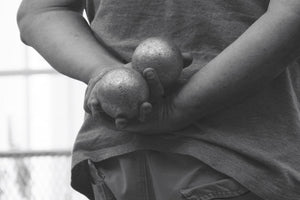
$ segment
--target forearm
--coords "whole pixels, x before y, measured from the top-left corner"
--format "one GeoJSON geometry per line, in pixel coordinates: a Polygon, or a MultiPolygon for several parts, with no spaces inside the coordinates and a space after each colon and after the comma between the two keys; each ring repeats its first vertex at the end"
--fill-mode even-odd
{"type": "Polygon", "coordinates": [[[300,36],[300,31],[299,16],[291,14],[281,13],[282,11],[275,10],[267,12],[258,20],[239,38],[214,59],[203,68],[197,72],[181,90],[176,99],[176,105],[187,111],[194,118],[200,118],[219,110],[225,106],[229,106],[244,99],[272,80],[284,70],[289,62],[293,61],[299,54],[300,36]]]}
{"type": "Polygon", "coordinates": [[[53,7],[34,10],[31,11],[27,9],[25,13],[20,7],[18,21],[23,41],[37,50],[50,64],[54,68],[58,71],[68,76],[87,83],[97,72],[103,68],[112,66],[121,63],[105,49],[99,43],[94,37],[89,26],[80,13],[80,12],[71,10],[66,7],[53,7]]]}

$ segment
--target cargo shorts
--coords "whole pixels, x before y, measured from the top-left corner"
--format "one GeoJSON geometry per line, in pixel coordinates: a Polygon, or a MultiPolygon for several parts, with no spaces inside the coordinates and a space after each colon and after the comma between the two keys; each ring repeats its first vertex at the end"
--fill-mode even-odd
{"type": "Polygon", "coordinates": [[[233,200],[263,200],[251,192],[233,179],[213,169],[197,159],[187,155],[154,151],[152,150],[141,150],[114,157],[95,163],[89,161],[89,166],[95,200],[216,200],[220,199],[233,200]]]}

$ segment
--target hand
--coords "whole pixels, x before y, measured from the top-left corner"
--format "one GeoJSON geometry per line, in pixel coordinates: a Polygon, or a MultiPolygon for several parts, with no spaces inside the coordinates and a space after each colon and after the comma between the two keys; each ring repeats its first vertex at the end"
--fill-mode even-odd
{"type": "MultiPolygon", "coordinates": [[[[167,100],[171,97],[164,98],[165,92],[155,72],[152,68],[148,68],[144,70],[143,74],[148,84],[150,91],[150,102],[152,103],[147,102],[143,102],[140,106],[139,111],[139,116],[137,117],[137,121],[142,122],[149,121],[151,117],[157,114],[162,111],[159,115],[163,117],[164,113],[171,113],[167,110],[172,107],[166,102],[172,102],[167,100]],[[156,112],[154,109],[152,113],[153,103],[161,106],[156,106],[156,112]],[[148,114],[151,113],[151,116],[148,114]]],[[[87,113],[91,114],[94,118],[100,115],[106,115],[101,107],[101,103],[97,98],[97,92],[95,86],[100,79],[109,71],[116,68],[106,68],[100,71],[96,76],[89,81],[88,87],[86,91],[85,97],[84,108],[87,113]]],[[[128,119],[122,118],[118,118],[113,120],[117,129],[122,129],[128,126],[128,119]]],[[[190,65],[192,61],[192,56],[189,54],[183,54],[184,62],[184,66],[186,67],[190,65]]],[[[106,123],[112,127],[112,119],[106,118],[106,123]]],[[[131,67],[131,63],[129,63],[124,66],[118,66],[121,67],[131,67]]]]}
{"type": "MultiPolygon", "coordinates": [[[[103,111],[108,109],[104,106],[111,106],[106,104],[109,102],[101,102],[99,95],[102,91],[101,90],[103,89],[101,80],[109,71],[114,70],[120,68],[131,67],[131,63],[129,63],[125,65],[121,65],[109,68],[100,69],[99,71],[89,82],[85,97],[84,108],[87,113],[91,114],[93,118],[105,117],[109,119],[111,120],[109,121],[115,120],[115,125],[120,128],[126,125],[127,121],[127,119],[123,116],[118,117],[114,119],[110,117],[106,114],[103,111]]],[[[148,112],[150,112],[152,107],[150,103],[146,102],[142,102],[138,109],[136,110],[139,111],[143,115],[148,112]]]]}
{"type": "MultiPolygon", "coordinates": [[[[126,122],[126,127],[125,125],[121,130],[143,134],[155,134],[171,132],[183,128],[192,122],[192,121],[186,112],[176,102],[176,95],[179,90],[172,89],[173,93],[171,93],[165,96],[165,92],[155,71],[153,68],[148,68],[144,70],[143,74],[148,84],[150,90],[151,98],[151,112],[144,112],[146,104],[141,106],[141,111],[139,119],[134,121],[126,122]]],[[[190,54],[184,54],[184,68],[190,65],[192,61],[192,58],[190,54]]]]}
{"type": "Polygon", "coordinates": [[[114,68],[105,68],[97,72],[95,76],[89,80],[87,88],[85,92],[84,103],[84,111],[88,113],[93,115],[91,116],[96,116],[98,112],[103,112],[101,108],[100,104],[96,97],[96,92],[94,89],[95,86],[98,81],[108,72],[114,68]]]}

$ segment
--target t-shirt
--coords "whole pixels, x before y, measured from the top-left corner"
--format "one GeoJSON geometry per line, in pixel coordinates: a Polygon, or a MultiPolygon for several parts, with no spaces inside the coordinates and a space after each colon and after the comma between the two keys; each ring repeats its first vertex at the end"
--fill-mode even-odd
{"type": "MultiPolygon", "coordinates": [[[[213,168],[233,178],[250,190],[265,199],[280,200],[300,200],[300,106],[299,102],[300,94],[300,65],[296,62],[291,62],[285,71],[258,92],[242,102],[201,119],[184,129],[179,131],[157,135],[144,135],[118,131],[105,125],[102,117],[94,118],[87,114],[74,146],[72,168],[72,186],[86,194],[90,191],[88,181],[86,160],[100,161],[115,156],[142,149],[150,149],[165,152],[170,152],[190,155],[204,162],[213,168]]],[[[180,79],[185,81],[235,40],[254,22],[266,11],[269,1],[265,0],[120,0],[87,0],[86,9],[92,31],[99,42],[124,63],[130,62],[133,51],[140,42],[148,37],[159,36],[166,36],[172,39],[183,52],[189,52],[193,54],[194,60],[191,67],[185,69],[180,79]]]]}

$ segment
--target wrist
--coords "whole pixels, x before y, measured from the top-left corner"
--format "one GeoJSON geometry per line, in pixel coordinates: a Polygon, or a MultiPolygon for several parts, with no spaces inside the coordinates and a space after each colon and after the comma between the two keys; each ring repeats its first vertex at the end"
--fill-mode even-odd
{"type": "Polygon", "coordinates": [[[94,80],[98,79],[104,75],[106,73],[114,68],[119,67],[123,65],[123,63],[117,62],[112,62],[114,63],[104,64],[106,65],[102,64],[100,65],[102,66],[98,65],[101,67],[96,67],[89,71],[89,72],[86,78],[86,81],[83,82],[86,82],[87,84],[94,80]]]}
{"type": "Polygon", "coordinates": [[[190,107],[186,106],[186,104],[182,104],[182,102],[179,102],[175,100],[174,103],[174,110],[175,126],[179,126],[174,128],[179,129],[180,129],[185,127],[189,125],[195,120],[194,118],[194,114],[192,112],[190,107]]]}
{"type": "Polygon", "coordinates": [[[103,67],[101,68],[97,68],[90,72],[87,78],[87,82],[88,84],[96,80],[96,79],[98,80],[106,73],[113,68],[111,67],[103,67]]]}

